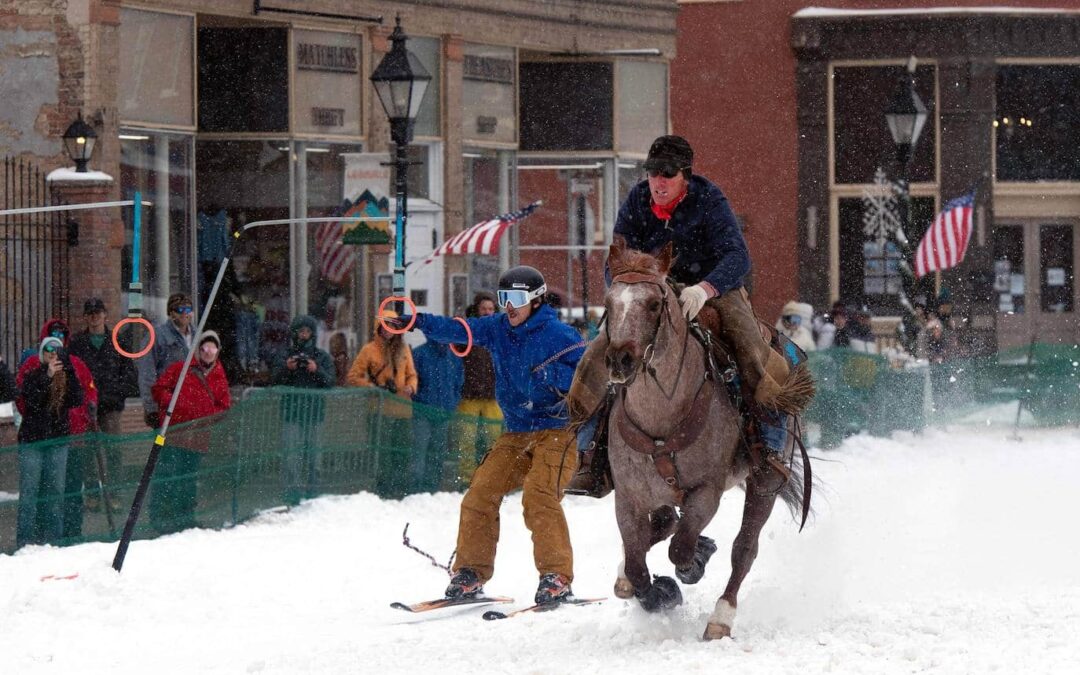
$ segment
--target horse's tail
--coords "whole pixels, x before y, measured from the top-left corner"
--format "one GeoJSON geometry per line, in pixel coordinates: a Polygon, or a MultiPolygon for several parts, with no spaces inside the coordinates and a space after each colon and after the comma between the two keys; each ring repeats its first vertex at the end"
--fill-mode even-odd
{"type": "Polygon", "coordinates": [[[810,459],[802,440],[801,420],[797,416],[789,432],[793,438],[793,451],[789,477],[780,489],[778,495],[788,507],[793,518],[800,523],[800,532],[813,511],[811,500],[814,482],[810,459]],[[799,456],[795,457],[795,449],[799,450],[799,456]]]}

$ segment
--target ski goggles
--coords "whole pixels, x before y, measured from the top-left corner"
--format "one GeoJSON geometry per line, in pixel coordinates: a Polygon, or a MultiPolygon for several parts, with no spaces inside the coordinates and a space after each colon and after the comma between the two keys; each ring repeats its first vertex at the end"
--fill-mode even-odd
{"type": "Polygon", "coordinates": [[[51,343],[44,346],[43,351],[50,353],[55,353],[61,347],[55,343],[51,343]]]}
{"type": "Polygon", "coordinates": [[[521,290],[497,290],[498,303],[500,307],[504,307],[508,304],[513,308],[517,309],[526,306],[534,299],[542,297],[546,292],[546,285],[542,285],[537,289],[533,291],[521,290]]]}
{"type": "Polygon", "coordinates": [[[797,326],[801,325],[802,321],[802,316],[798,315],[783,315],[782,320],[792,325],[797,326]]]}

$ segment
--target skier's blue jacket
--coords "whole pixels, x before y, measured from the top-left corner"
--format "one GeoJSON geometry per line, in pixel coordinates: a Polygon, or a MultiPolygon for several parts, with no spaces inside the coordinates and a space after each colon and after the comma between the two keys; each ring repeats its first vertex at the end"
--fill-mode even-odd
{"type": "MultiPolygon", "coordinates": [[[[569,418],[563,398],[571,386],[576,366],[587,344],[574,329],[560,322],[556,312],[549,305],[542,305],[521,326],[512,327],[505,313],[466,320],[472,333],[474,344],[486,348],[491,353],[496,376],[495,397],[503,413],[506,427],[510,432],[525,432],[566,427],[569,418]]],[[[417,315],[416,327],[434,342],[465,344],[468,339],[464,327],[454,319],[423,313],[417,315]]]]}

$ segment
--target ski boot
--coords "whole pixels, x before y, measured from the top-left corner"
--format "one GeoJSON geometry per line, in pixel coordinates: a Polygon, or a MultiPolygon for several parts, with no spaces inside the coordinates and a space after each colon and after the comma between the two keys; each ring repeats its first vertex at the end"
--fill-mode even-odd
{"type": "Polygon", "coordinates": [[[462,568],[453,576],[445,592],[445,597],[452,599],[469,598],[484,594],[482,584],[474,571],[468,568],[462,568]]]}
{"type": "Polygon", "coordinates": [[[536,604],[541,605],[564,601],[572,596],[571,586],[567,578],[561,574],[555,573],[547,573],[542,576],[534,599],[536,604]]]}

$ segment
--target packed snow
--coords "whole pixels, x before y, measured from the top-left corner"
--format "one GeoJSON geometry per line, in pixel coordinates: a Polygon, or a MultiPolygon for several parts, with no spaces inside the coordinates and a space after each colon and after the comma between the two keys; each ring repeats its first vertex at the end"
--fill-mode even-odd
{"type": "MultiPolygon", "coordinates": [[[[423,495],[387,502],[369,494],[318,499],[226,531],[193,531],[132,545],[122,575],[110,570],[114,545],[92,544],[64,549],[34,547],[0,558],[0,672],[13,673],[585,673],[729,672],[734,673],[1063,673],[1080,663],[1080,538],[1075,522],[1075,496],[1080,467],[1080,430],[1023,430],[1020,442],[998,426],[974,431],[964,427],[879,440],[859,435],[833,451],[816,450],[816,516],[800,535],[787,512],[777,509],[763,534],[758,561],[744,585],[732,640],[704,643],[699,638],[729,571],[727,552],[741,516],[741,491],[729,492],[707,532],[722,546],[701,583],[683,587],[685,604],[663,615],[648,615],[635,603],[618,600],[488,623],[480,619],[485,608],[464,607],[414,616],[388,607],[392,601],[412,602],[440,596],[448,576],[400,543],[406,521],[412,541],[445,562],[453,548],[460,494],[423,495]],[[41,580],[42,576],[76,574],[75,580],[41,580]]],[[[575,592],[580,596],[610,596],[621,553],[611,496],[601,501],[572,496],[565,501],[576,555],[575,592]]],[[[537,582],[519,494],[504,503],[496,576],[486,589],[529,605],[537,582]]],[[[662,545],[649,558],[654,573],[672,573],[662,545]]]]}

